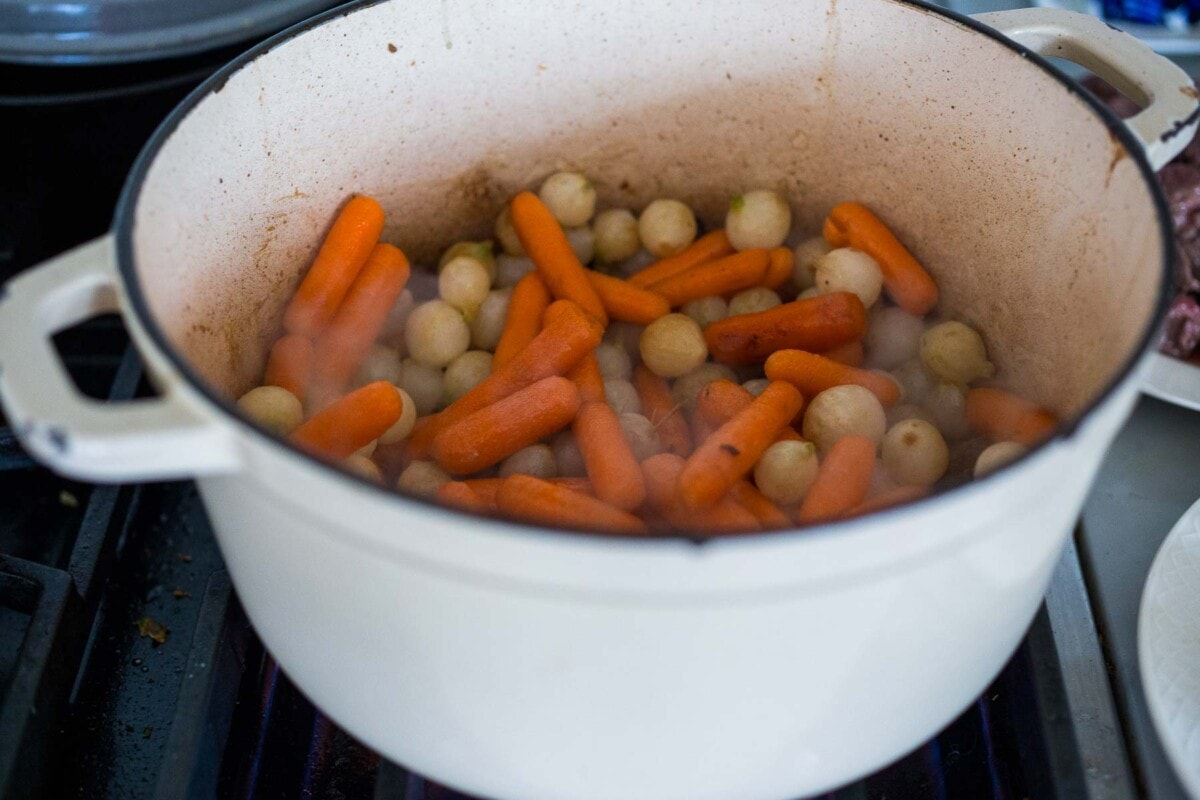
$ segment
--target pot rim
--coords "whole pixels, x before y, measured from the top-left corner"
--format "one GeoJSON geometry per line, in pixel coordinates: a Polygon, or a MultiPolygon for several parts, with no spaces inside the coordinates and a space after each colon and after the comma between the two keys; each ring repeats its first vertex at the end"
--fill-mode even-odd
{"type": "Polygon", "coordinates": [[[617,536],[601,532],[566,527],[556,528],[466,513],[425,498],[401,494],[388,487],[336,467],[288,442],[240,414],[234,401],[211,388],[169,340],[153,314],[134,269],[133,232],[136,206],[146,177],[164,144],[197,105],[210,95],[220,92],[233,75],[280,45],[336,19],[379,5],[390,0],[357,0],[308,18],[262,41],[225,64],[193,90],[162,121],[140,151],[126,179],[116,205],[112,227],[115,239],[117,271],[124,291],[144,332],[193,391],[240,429],[248,429],[283,454],[299,457],[325,474],[389,503],[414,503],[430,511],[456,519],[496,524],[513,534],[561,539],[583,537],[617,547],[645,547],[682,542],[735,544],[839,534],[915,508],[929,509],[994,487],[997,481],[1053,444],[1075,438],[1079,429],[1133,374],[1150,347],[1172,298],[1172,270],[1176,255],[1175,233],[1167,202],[1140,142],[1116,114],[1044,57],[974,19],[923,0],[883,0],[947,19],[991,39],[1056,80],[1070,96],[1081,100],[1120,143],[1136,165],[1153,202],[1162,242],[1158,297],[1153,312],[1130,355],[1075,418],[1064,422],[1051,436],[985,478],[942,489],[919,499],[871,513],[868,517],[829,521],[810,526],[697,539],[681,534],[643,538],[617,536]]]}

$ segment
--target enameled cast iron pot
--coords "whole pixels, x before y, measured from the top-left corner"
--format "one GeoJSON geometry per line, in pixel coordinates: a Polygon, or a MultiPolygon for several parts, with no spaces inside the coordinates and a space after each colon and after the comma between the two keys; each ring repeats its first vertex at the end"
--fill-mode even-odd
{"type": "Polygon", "coordinates": [[[262,638],[303,692],[355,735],[399,762],[466,791],[504,798],[783,798],[820,791],[862,775],[905,753],[954,717],[997,674],[1030,623],[1104,451],[1134,403],[1145,352],[1159,322],[1172,252],[1171,224],[1152,176],[1193,134],[1197,95],[1183,72],[1095,19],[1040,9],[968,19],[906,0],[493,3],[363,3],[298,26],[247,53],[193,93],[151,139],[129,179],[110,234],[25,274],[0,290],[0,399],[29,451],[61,473],[98,482],[195,476],[241,601],[262,638]],[[1053,440],[985,480],[887,513],[812,529],[709,541],[617,539],[481,520],[396,495],[319,463],[240,418],[230,400],[256,383],[285,305],[337,207],[355,191],[378,196],[389,214],[385,237],[425,263],[447,242],[482,234],[511,194],[566,166],[595,178],[603,205],[639,206],[662,194],[688,199],[709,224],[719,223],[730,190],[767,185],[787,192],[798,224],[812,231],[835,202],[854,198],[880,210],[940,282],[943,312],[980,326],[1002,374],[1068,421],[1053,440]],[[107,407],[74,391],[48,340],[52,332],[111,309],[121,312],[161,397],[107,407]],[[1090,67],[1147,107],[1125,126],[1038,55],[1062,56],[1090,67]]]}

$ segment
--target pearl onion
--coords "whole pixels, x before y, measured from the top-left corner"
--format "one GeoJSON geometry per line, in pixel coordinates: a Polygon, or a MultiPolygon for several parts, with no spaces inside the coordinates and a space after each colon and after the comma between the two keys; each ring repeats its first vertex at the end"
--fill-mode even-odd
{"type": "Polygon", "coordinates": [[[917,357],[919,353],[921,338],[925,330],[923,321],[897,307],[888,306],[874,308],[870,315],[868,328],[863,341],[866,360],[870,366],[890,370],[917,357]]]}
{"type": "Polygon", "coordinates": [[[277,386],[260,386],[251,390],[238,399],[237,404],[240,410],[254,421],[278,435],[287,436],[300,425],[303,419],[303,409],[300,400],[288,390],[277,386]]]}
{"type": "Polygon", "coordinates": [[[821,235],[804,240],[796,246],[794,253],[793,284],[797,291],[803,291],[815,287],[815,269],[817,261],[833,249],[821,235]]]}
{"type": "Polygon", "coordinates": [[[932,424],[936,425],[936,420],[931,412],[919,405],[908,403],[901,403],[887,409],[887,418],[889,426],[894,425],[902,420],[915,419],[923,420],[932,424]]]}
{"type": "Polygon", "coordinates": [[[499,476],[504,477],[517,474],[523,474],[541,478],[553,478],[559,475],[554,453],[549,445],[543,444],[535,444],[520,449],[502,461],[499,468],[499,476]]]}
{"type": "Polygon", "coordinates": [[[764,452],[754,469],[754,481],[758,489],[771,500],[780,505],[793,505],[803,501],[816,477],[818,469],[817,448],[810,442],[786,440],[774,443],[764,452]]]}
{"type": "Polygon", "coordinates": [[[376,483],[382,483],[382,475],[378,466],[368,457],[355,453],[344,460],[343,466],[348,470],[366,479],[376,483]]]}
{"type": "Polygon", "coordinates": [[[605,390],[605,397],[606,401],[616,414],[631,413],[641,413],[640,399],[634,386],[630,381],[619,379],[605,379],[603,382],[605,390]]]}
{"type": "Polygon", "coordinates": [[[367,384],[382,380],[392,383],[398,383],[402,370],[402,360],[397,350],[391,347],[377,343],[372,345],[359,368],[355,381],[356,385],[363,386],[367,384]]]}
{"type": "Polygon", "coordinates": [[[527,256],[516,232],[512,219],[510,206],[506,205],[497,218],[494,227],[494,234],[503,251],[510,256],[521,257],[527,256]]]}
{"type": "Polygon", "coordinates": [[[787,237],[791,224],[791,212],[787,201],[775,191],[758,189],[733,198],[726,216],[725,227],[728,238],[735,249],[740,251],[752,248],[772,248],[781,245],[787,237]]]}
{"type": "Polygon", "coordinates": [[[797,300],[805,300],[820,296],[822,293],[818,287],[813,286],[804,290],[797,295],[797,300]]]}
{"type": "Polygon", "coordinates": [[[817,446],[820,453],[826,453],[838,439],[848,435],[861,435],[878,444],[882,439],[886,430],[886,415],[880,402],[870,390],[856,385],[839,385],[821,392],[812,399],[804,415],[803,426],[803,435],[817,446]]]}
{"type": "Polygon", "coordinates": [[[729,315],[729,307],[725,299],[719,296],[710,296],[690,301],[682,306],[681,312],[695,321],[703,328],[714,322],[719,321],[729,315]]]}
{"type": "Polygon", "coordinates": [[[606,264],[615,264],[629,259],[635,255],[641,246],[636,218],[628,209],[609,209],[597,215],[592,225],[596,260],[606,264]]]}
{"type": "Polygon", "coordinates": [[[638,222],[639,237],[646,249],[655,256],[662,258],[677,254],[689,245],[695,239],[697,231],[697,222],[691,209],[681,201],[670,199],[659,199],[650,203],[643,211],[638,222]]]}
{"type": "Polygon", "coordinates": [[[605,342],[597,346],[594,352],[601,376],[606,379],[618,379],[629,380],[632,375],[632,364],[628,352],[616,344],[605,342]]]}
{"type": "Polygon", "coordinates": [[[670,378],[679,377],[694,369],[704,362],[708,355],[707,345],[700,327],[694,320],[684,314],[672,313],[659,318],[646,327],[639,342],[639,349],[643,362],[654,374],[670,378]]]}
{"type": "Polygon", "coordinates": [[[441,485],[449,482],[453,479],[434,462],[417,460],[412,462],[400,475],[396,484],[396,488],[399,492],[425,497],[434,497],[441,485]]]}
{"type": "Polygon", "coordinates": [[[902,364],[891,372],[892,376],[900,386],[902,390],[903,399],[908,402],[918,404],[923,403],[926,397],[933,387],[933,382],[919,359],[913,359],[902,364]]]}
{"type": "Polygon", "coordinates": [[[931,389],[925,400],[925,405],[933,416],[937,426],[947,440],[958,441],[968,436],[970,432],[965,415],[965,396],[961,388],[953,384],[939,383],[931,389]]]}
{"type": "Polygon", "coordinates": [[[497,258],[496,265],[497,273],[495,283],[498,288],[510,288],[514,286],[527,274],[535,269],[532,260],[526,257],[503,254],[497,258]]]}
{"type": "Polygon", "coordinates": [[[491,373],[492,354],[479,350],[472,350],[464,353],[453,361],[446,369],[444,374],[443,397],[446,404],[452,403],[477,385],[491,373]]]}
{"type": "Polygon", "coordinates": [[[491,280],[482,264],[473,258],[465,256],[459,256],[449,261],[441,270],[438,280],[438,289],[440,297],[468,318],[473,319],[483,301],[487,298],[491,284],[491,280]]]}
{"type": "Polygon", "coordinates": [[[414,400],[407,392],[396,386],[402,402],[402,412],[400,418],[386,431],[377,440],[382,444],[392,444],[407,438],[414,426],[417,416],[417,408],[414,400]]]}
{"type": "Polygon", "coordinates": [[[475,260],[485,269],[489,277],[489,281],[494,281],[496,277],[496,258],[493,250],[494,244],[491,240],[478,242],[462,241],[453,245],[445,251],[439,260],[438,267],[439,272],[449,263],[457,257],[466,257],[475,260]]]}
{"type": "Polygon", "coordinates": [[[494,351],[503,331],[506,320],[508,306],[511,296],[511,289],[492,290],[483,302],[470,326],[471,336],[471,346],[479,350],[494,351]]]}
{"type": "Polygon", "coordinates": [[[882,290],[883,280],[881,271],[875,260],[865,253],[849,248],[840,248],[829,252],[816,261],[815,276],[815,284],[822,294],[842,291],[854,293],[861,299],[865,307],[870,308],[878,299],[882,290]]]}
{"type": "Polygon", "coordinates": [[[619,421],[623,432],[636,460],[641,462],[663,451],[655,426],[647,418],[639,413],[626,412],[619,415],[619,421]]]}
{"type": "Polygon", "coordinates": [[[965,385],[979,378],[991,377],[996,369],[988,359],[986,349],[981,337],[974,329],[960,322],[951,321],[936,325],[925,332],[920,341],[920,356],[928,371],[934,376],[945,382],[965,385]]]}
{"type": "Polygon", "coordinates": [[[771,382],[768,378],[757,378],[745,381],[741,386],[753,396],[758,398],[771,382]]]}
{"type": "Polygon", "coordinates": [[[742,291],[730,299],[728,306],[728,316],[733,316],[761,312],[780,305],[782,301],[776,292],[766,287],[755,287],[742,291]]]}
{"type": "Polygon", "coordinates": [[[412,359],[406,359],[403,363],[403,367],[399,384],[412,398],[418,415],[423,416],[434,412],[441,403],[444,386],[444,375],[442,369],[423,364],[412,359]]]}
{"type": "Polygon", "coordinates": [[[444,367],[468,349],[470,342],[470,329],[459,310],[443,300],[432,300],[420,305],[411,312],[405,324],[405,336],[410,356],[421,363],[437,367],[444,367]]]}
{"type": "Polygon", "coordinates": [[[543,183],[538,193],[539,198],[563,227],[575,227],[584,225],[590,220],[595,210],[596,198],[595,188],[585,175],[573,172],[559,172],[549,176],[543,183]]]}
{"type": "Polygon", "coordinates": [[[568,243],[578,260],[585,265],[590,264],[593,259],[595,250],[595,241],[593,231],[588,227],[569,228],[564,230],[568,243]]]}
{"type": "Polygon", "coordinates": [[[565,429],[557,434],[552,441],[551,445],[554,455],[558,471],[560,476],[571,477],[582,476],[586,474],[586,467],[581,451],[571,430],[565,429]]]}
{"type": "Polygon", "coordinates": [[[1010,463],[1023,455],[1027,452],[1027,448],[1019,443],[1006,441],[996,443],[989,446],[979,455],[974,468],[974,477],[978,479],[990,474],[1006,464],[1010,463]]]}
{"type": "Polygon", "coordinates": [[[933,484],[944,475],[949,463],[949,450],[942,436],[934,425],[919,419],[907,419],[896,424],[884,435],[881,448],[882,461],[891,478],[900,485],[928,486],[933,484]]]}

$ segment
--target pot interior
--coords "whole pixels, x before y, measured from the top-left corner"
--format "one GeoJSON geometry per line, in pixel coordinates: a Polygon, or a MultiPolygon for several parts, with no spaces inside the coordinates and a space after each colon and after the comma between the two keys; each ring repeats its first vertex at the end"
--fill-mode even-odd
{"type": "Polygon", "coordinates": [[[492,221],[507,199],[560,167],[581,170],[597,182],[601,206],[640,208],[659,195],[686,199],[708,226],[720,225],[730,192],[767,185],[787,193],[800,229],[815,234],[830,206],[855,199],[875,209],[934,275],[941,287],[941,313],[981,328],[1004,382],[1067,417],[1083,409],[1134,356],[1156,311],[1164,250],[1149,181],[1101,119],[1063,84],[1003,44],[934,12],[894,0],[798,0],[660,6],[627,0],[550,6],[449,0],[434,4],[382,3],[336,17],[255,57],[196,101],[152,159],[126,225],[132,225],[133,269],[151,314],[168,340],[214,390],[234,396],[256,384],[283,311],[337,208],[354,192],[377,196],[389,214],[384,237],[425,265],[453,240],[489,237],[492,221]]]}

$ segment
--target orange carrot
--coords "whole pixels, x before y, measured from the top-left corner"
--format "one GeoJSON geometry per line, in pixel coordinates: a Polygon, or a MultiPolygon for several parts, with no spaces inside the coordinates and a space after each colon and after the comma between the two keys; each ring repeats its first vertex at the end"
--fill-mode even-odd
{"type": "Polygon", "coordinates": [[[573,302],[560,300],[551,304],[544,314],[542,331],[511,361],[490,375],[439,413],[420,418],[409,438],[409,451],[413,457],[424,457],[433,441],[441,430],[535,382],[550,376],[565,374],[600,343],[603,333],[600,323],[593,317],[585,313],[573,302]]]}
{"type": "Polygon", "coordinates": [[[852,293],[837,292],[780,305],[761,312],[733,316],[712,323],[703,331],[711,354],[717,362],[735,366],[760,363],[777,350],[793,348],[821,352],[864,337],[868,324],[866,311],[860,299],[852,293]]]}
{"type": "Polygon", "coordinates": [[[390,244],[381,243],[376,245],[363,268],[346,294],[332,320],[315,344],[313,382],[325,390],[341,393],[354,376],[378,335],[409,278],[410,270],[409,262],[401,250],[390,244]]]}
{"type": "MultiPolygon", "coordinates": [[[[495,503],[495,495],[505,478],[495,477],[497,478],[482,478],[466,479],[461,481],[494,507],[495,503]]],[[[548,482],[563,486],[574,491],[595,496],[590,480],[580,477],[555,477],[546,479],[548,482]]]]}
{"type": "Polygon", "coordinates": [[[876,373],[843,365],[824,356],[800,350],[789,349],[775,352],[766,361],[764,368],[766,376],[772,380],[789,382],[808,396],[813,396],[825,390],[839,385],[854,384],[868,389],[887,407],[899,401],[900,393],[898,385],[892,380],[876,373]]]}
{"type": "Polygon", "coordinates": [[[883,275],[885,289],[895,302],[908,313],[918,316],[926,315],[938,302],[938,287],[928,273],[878,217],[863,205],[856,203],[841,203],[832,209],[824,228],[826,239],[834,247],[849,246],[867,253],[878,263],[883,275]]]}
{"type": "Polygon", "coordinates": [[[537,335],[541,328],[543,315],[550,302],[550,296],[545,284],[536,272],[530,272],[520,279],[513,289],[509,302],[504,326],[499,340],[494,351],[491,370],[495,372],[514,358],[537,335]]]}
{"type": "Polygon", "coordinates": [[[436,493],[438,501],[462,510],[482,514],[494,513],[496,509],[494,502],[483,496],[466,483],[459,481],[450,481],[440,486],[436,493]]]}
{"type": "Polygon", "coordinates": [[[305,337],[293,334],[281,337],[273,346],[269,355],[263,384],[285,388],[303,402],[310,380],[313,351],[312,342],[305,337]]]}
{"type": "Polygon", "coordinates": [[[568,372],[566,377],[574,382],[578,388],[583,402],[605,402],[606,394],[604,383],[594,351],[583,357],[575,367],[568,372]]]}
{"type": "Polygon", "coordinates": [[[385,381],[376,381],[345,395],[306,421],[291,434],[291,441],[304,449],[334,459],[343,459],[375,440],[398,420],[403,410],[403,403],[399,393],[393,385],[385,381]]]}
{"type": "Polygon", "coordinates": [[[632,511],[641,505],[645,498],[645,489],[641,471],[624,433],[617,415],[609,405],[602,401],[586,402],[580,407],[572,428],[586,467],[587,473],[598,498],[626,511],[632,511]]]}
{"type": "Polygon", "coordinates": [[[504,479],[496,495],[497,506],[501,512],[520,520],[551,526],[571,527],[617,534],[643,535],[648,532],[645,523],[637,517],[596,498],[544,480],[525,475],[514,475],[504,479]]]}
{"type": "Polygon", "coordinates": [[[629,278],[628,282],[634,286],[644,288],[701,264],[732,254],[734,249],[723,229],[718,229],[702,236],[678,254],[660,260],[646,267],[629,278]]]}
{"type": "MultiPolygon", "coordinates": [[[[727,380],[721,379],[705,384],[697,397],[697,402],[692,419],[692,433],[695,441],[702,441],[752,403],[755,397],[742,386],[727,380]]],[[[789,439],[803,439],[794,429],[789,426],[782,428],[774,441],[789,439]]],[[[801,414],[803,407],[797,413],[798,418],[801,414]]]]}
{"type": "Polygon", "coordinates": [[[679,494],[684,506],[696,510],[711,507],[740,479],[747,474],[778,434],[799,412],[804,403],[804,396],[788,382],[774,381],[746,408],[737,414],[699,445],[687,461],[679,479],[679,494]]]}
{"type": "Polygon", "coordinates": [[[284,313],[284,327],[287,332],[315,338],[332,319],[343,298],[370,255],[383,229],[384,213],[378,202],[370,197],[360,195],[352,198],[341,211],[327,234],[310,268],[292,298],[284,313]]]}
{"type": "Polygon", "coordinates": [[[680,500],[678,489],[679,477],[685,466],[684,458],[673,454],[662,453],[645,460],[641,466],[646,487],[648,506],[656,513],[662,516],[676,531],[707,534],[754,531],[759,530],[758,518],[729,495],[722,496],[713,506],[699,511],[687,508],[680,500]]]}
{"type": "Polygon", "coordinates": [[[818,354],[831,360],[850,367],[861,367],[865,358],[864,348],[861,341],[856,340],[822,352],[818,354]]]}
{"type": "Polygon", "coordinates": [[[875,467],[876,445],[870,439],[857,435],[841,437],[832,446],[820,464],[816,478],[798,512],[797,522],[810,523],[836,518],[861,503],[866,497],[872,473],[875,467]]]}
{"type": "Polygon", "coordinates": [[[976,432],[993,441],[1013,441],[1025,445],[1031,445],[1049,436],[1057,425],[1058,419],[1048,411],[1014,394],[996,388],[979,388],[967,390],[965,411],[968,424],[976,432]]]}
{"type": "Polygon", "coordinates": [[[537,195],[527,191],[517,195],[510,204],[513,225],[522,245],[536,267],[552,296],[558,299],[568,299],[574,301],[587,313],[593,316],[603,324],[607,324],[607,314],[598,294],[587,277],[587,271],[573,252],[561,226],[537,195]]]}
{"type": "Polygon", "coordinates": [[[874,497],[858,504],[843,514],[845,518],[861,516],[918,499],[929,494],[930,488],[925,486],[901,486],[883,492],[874,497]]]}
{"type": "Polygon", "coordinates": [[[450,474],[469,474],[491,467],[521,449],[535,443],[569,424],[579,409],[580,402],[579,393],[574,383],[560,376],[551,376],[530,385],[444,428],[433,441],[431,453],[438,464],[450,474]]]}
{"type": "Polygon", "coordinates": [[[764,249],[749,249],[705,263],[655,283],[648,288],[664,297],[673,309],[690,301],[714,295],[725,295],[762,284],[769,264],[769,252],[764,249]]]}
{"type": "Polygon", "coordinates": [[[734,484],[729,495],[754,515],[763,529],[774,529],[791,527],[794,523],[775,503],[768,498],[752,484],[744,479],[734,484]]]}
{"type": "Polygon", "coordinates": [[[776,289],[792,277],[795,259],[793,249],[786,247],[776,247],[769,250],[769,263],[763,281],[763,285],[771,289],[776,289]]]}
{"type": "Polygon", "coordinates": [[[586,274],[591,284],[598,294],[610,318],[635,324],[646,325],[670,312],[670,307],[665,298],[656,292],[634,286],[628,282],[596,271],[588,270],[586,274]]]}
{"type": "Polygon", "coordinates": [[[633,382],[639,396],[643,412],[655,427],[661,444],[667,452],[684,457],[692,453],[692,441],[689,427],[681,409],[676,403],[665,380],[640,364],[633,371],[633,382]]]}

